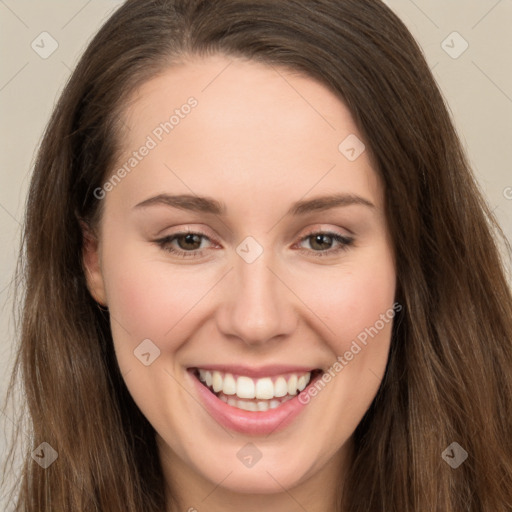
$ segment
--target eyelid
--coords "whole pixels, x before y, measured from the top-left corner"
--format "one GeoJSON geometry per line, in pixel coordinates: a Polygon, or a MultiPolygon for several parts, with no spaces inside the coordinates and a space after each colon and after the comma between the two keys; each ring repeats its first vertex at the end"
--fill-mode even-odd
{"type": "Polygon", "coordinates": [[[209,229],[203,228],[196,228],[186,225],[183,227],[181,224],[176,230],[165,234],[166,235],[159,236],[152,241],[157,242],[161,242],[165,241],[174,237],[184,236],[188,234],[199,235],[203,238],[206,239],[215,245],[221,245],[214,234],[213,236],[209,229]]]}
{"type": "Polygon", "coordinates": [[[302,238],[318,233],[329,234],[335,235],[346,238],[351,238],[355,236],[355,232],[345,227],[341,228],[340,226],[332,227],[331,228],[332,224],[326,224],[319,223],[310,225],[306,228],[300,230],[299,233],[295,237],[296,239],[299,235],[302,238]]]}
{"type": "Polygon", "coordinates": [[[299,243],[305,240],[306,240],[314,235],[320,235],[318,234],[329,236],[333,238],[337,238],[342,239],[346,241],[351,241],[355,238],[352,236],[346,235],[339,233],[335,231],[327,230],[313,230],[304,235],[299,239],[299,243]]]}
{"type": "Polygon", "coordinates": [[[194,230],[188,226],[185,229],[181,228],[180,230],[165,235],[153,241],[155,243],[163,250],[173,254],[177,254],[178,257],[184,259],[200,258],[206,249],[197,249],[193,251],[187,251],[177,248],[171,247],[171,242],[178,238],[189,234],[198,235],[203,239],[205,239],[217,245],[221,245],[217,241],[203,230],[199,229],[194,230]]]}
{"type": "Polygon", "coordinates": [[[322,235],[327,236],[333,239],[333,241],[338,243],[338,246],[333,248],[327,249],[323,251],[316,251],[299,247],[296,249],[300,252],[308,253],[308,255],[312,255],[316,258],[321,257],[334,257],[339,256],[340,252],[348,250],[354,243],[356,237],[344,235],[336,231],[331,230],[313,229],[313,230],[302,236],[294,246],[296,246],[307,240],[315,235],[322,235]]]}
{"type": "Polygon", "coordinates": [[[170,225],[163,229],[160,229],[154,236],[161,238],[165,238],[169,236],[186,233],[199,234],[203,234],[209,238],[215,239],[214,232],[209,228],[201,224],[179,224],[175,225],[170,225]],[[167,232],[167,230],[175,230],[168,233],[164,235],[159,234],[163,232],[167,232]]]}

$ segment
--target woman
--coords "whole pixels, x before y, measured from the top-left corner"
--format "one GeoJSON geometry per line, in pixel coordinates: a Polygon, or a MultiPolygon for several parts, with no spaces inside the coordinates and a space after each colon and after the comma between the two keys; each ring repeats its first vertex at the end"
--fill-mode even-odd
{"type": "Polygon", "coordinates": [[[258,1],[128,0],[107,22],[87,48],[54,111],[41,146],[28,198],[21,277],[26,287],[17,367],[22,371],[34,440],[22,473],[17,510],[144,511],[210,510],[349,511],[504,511],[512,508],[512,303],[496,241],[501,232],[477,188],[438,89],[417,44],[402,23],[383,3],[373,0],[258,1]]]}

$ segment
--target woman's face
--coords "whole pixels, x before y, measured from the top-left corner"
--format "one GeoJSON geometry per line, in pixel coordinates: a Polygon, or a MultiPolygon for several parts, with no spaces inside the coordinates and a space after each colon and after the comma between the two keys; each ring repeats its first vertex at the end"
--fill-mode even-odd
{"type": "Polygon", "coordinates": [[[98,243],[88,242],[84,255],[92,296],[109,307],[115,352],[124,380],[137,405],[155,429],[165,471],[171,480],[217,484],[225,491],[275,493],[315,479],[324,482],[338,478],[355,429],[374,398],[384,373],[390,344],[396,278],[392,248],[385,221],[383,189],[349,111],[333,93],[313,79],[253,62],[215,56],[178,66],[141,86],[123,115],[126,128],[125,153],[96,195],[105,203],[98,243]]]}

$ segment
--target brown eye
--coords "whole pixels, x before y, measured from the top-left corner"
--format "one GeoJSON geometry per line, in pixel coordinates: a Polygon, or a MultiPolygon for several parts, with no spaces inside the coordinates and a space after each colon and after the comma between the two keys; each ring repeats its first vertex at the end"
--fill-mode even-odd
{"type": "Polygon", "coordinates": [[[183,232],[179,233],[176,233],[155,241],[163,250],[184,258],[193,258],[202,256],[205,248],[200,246],[204,240],[211,242],[208,236],[202,233],[188,232],[183,232]]]}
{"type": "Polygon", "coordinates": [[[179,248],[185,250],[197,250],[201,245],[202,235],[190,233],[185,235],[179,235],[174,238],[177,240],[179,248]]]}
{"type": "Polygon", "coordinates": [[[322,251],[330,249],[330,246],[334,243],[333,237],[326,234],[316,234],[310,236],[311,241],[310,244],[313,249],[317,249],[322,251]]]}
{"type": "Polygon", "coordinates": [[[354,238],[341,235],[337,233],[327,232],[316,232],[308,235],[301,239],[300,243],[308,241],[311,248],[310,250],[304,248],[300,248],[310,253],[313,252],[315,256],[324,256],[336,254],[341,251],[347,250],[349,246],[353,244],[354,238]],[[334,244],[338,244],[338,247],[332,248],[334,244]]]}

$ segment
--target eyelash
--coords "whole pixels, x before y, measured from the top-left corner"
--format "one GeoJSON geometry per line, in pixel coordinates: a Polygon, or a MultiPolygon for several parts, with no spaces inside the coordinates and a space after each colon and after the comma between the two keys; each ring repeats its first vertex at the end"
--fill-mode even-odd
{"type": "MultiPolygon", "coordinates": [[[[206,234],[199,232],[188,231],[186,232],[179,232],[154,241],[160,248],[181,258],[197,258],[203,256],[204,249],[198,249],[191,251],[186,251],[172,247],[171,242],[180,237],[188,235],[198,235],[204,239],[211,240],[206,234]]],[[[341,235],[337,233],[328,231],[316,231],[308,234],[300,239],[299,243],[301,243],[308,239],[318,235],[324,235],[329,237],[341,244],[337,249],[329,249],[321,251],[315,251],[302,248],[299,249],[300,252],[312,252],[317,257],[322,257],[334,255],[346,250],[353,245],[354,238],[341,235]]]]}

